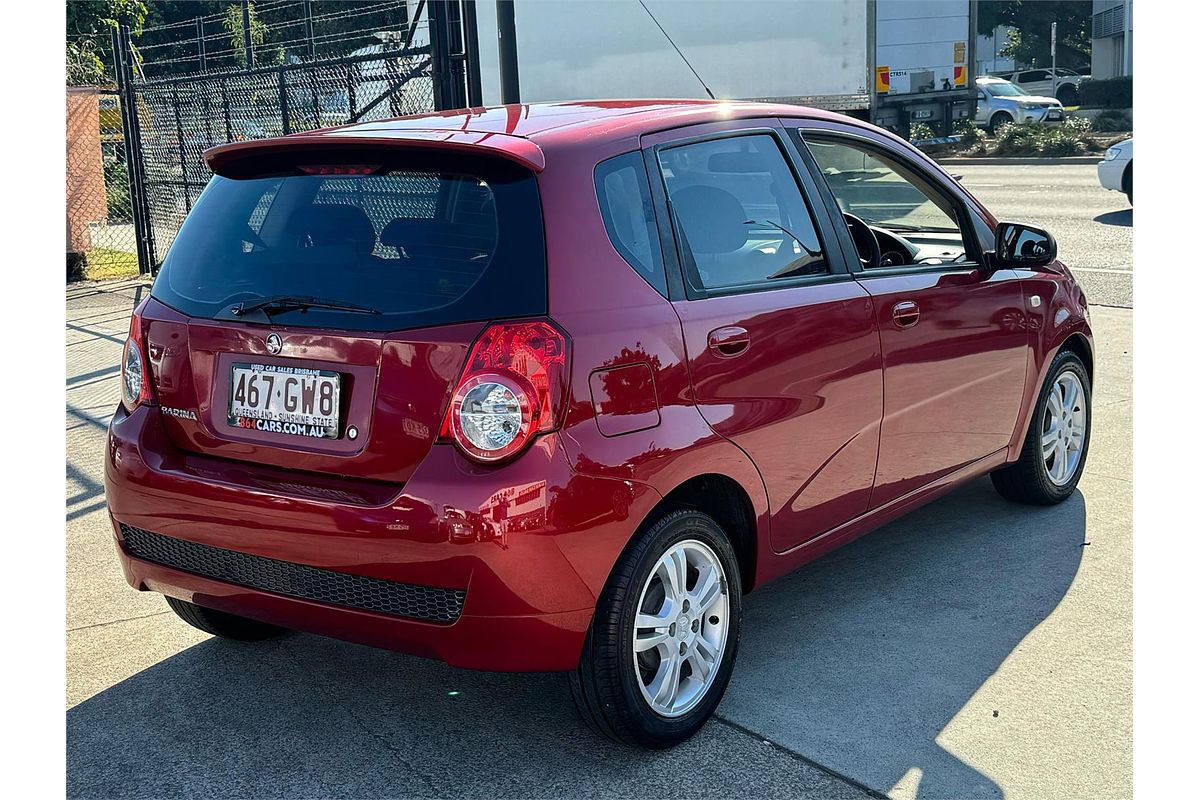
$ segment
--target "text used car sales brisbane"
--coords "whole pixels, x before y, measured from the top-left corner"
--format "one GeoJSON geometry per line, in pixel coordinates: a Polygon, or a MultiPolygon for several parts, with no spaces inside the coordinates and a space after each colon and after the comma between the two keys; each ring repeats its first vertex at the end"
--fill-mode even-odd
{"type": "Polygon", "coordinates": [[[186,219],[147,298],[135,309],[122,360],[122,401],[111,422],[106,458],[107,500],[121,564],[132,587],[162,593],[181,619],[211,634],[251,641],[296,628],[484,670],[561,671],[586,724],[618,740],[657,749],[684,741],[714,713],[735,666],[745,594],[973,478],[988,474],[1002,496],[1021,503],[1056,504],[1072,494],[1086,462],[1091,425],[1092,341],[1086,300],[1045,230],[1000,221],[926,155],[885,131],[840,115],[792,106],[700,101],[595,101],[445,112],[221,146],[205,153],[215,176],[186,219]]]}

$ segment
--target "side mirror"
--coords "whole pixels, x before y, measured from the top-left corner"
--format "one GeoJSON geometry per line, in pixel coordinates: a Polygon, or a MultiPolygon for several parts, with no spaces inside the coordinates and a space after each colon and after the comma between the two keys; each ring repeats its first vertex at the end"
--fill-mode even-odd
{"type": "Polygon", "coordinates": [[[1046,230],[1018,223],[1000,223],[996,229],[995,260],[1000,267],[1025,268],[1046,266],[1057,258],[1057,245],[1053,236],[1046,230]]]}

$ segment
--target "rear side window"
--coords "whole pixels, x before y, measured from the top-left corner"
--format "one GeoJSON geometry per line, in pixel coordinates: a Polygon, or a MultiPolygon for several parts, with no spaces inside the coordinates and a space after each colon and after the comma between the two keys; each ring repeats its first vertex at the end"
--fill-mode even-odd
{"type": "Polygon", "coordinates": [[[598,165],[595,174],[596,189],[603,221],[609,238],[617,252],[652,286],[663,296],[667,296],[667,286],[645,166],[641,153],[637,151],[609,159],[598,165]]]}
{"type": "Polygon", "coordinates": [[[376,310],[378,314],[361,314],[332,309],[283,310],[271,316],[273,323],[382,331],[505,317],[544,314],[547,310],[544,241],[540,207],[534,175],[512,164],[469,161],[437,169],[436,158],[428,169],[381,166],[371,174],[329,175],[289,174],[250,178],[214,177],[178,233],[153,289],[154,297],[190,316],[227,318],[232,306],[279,296],[309,297],[376,310]]]}
{"type": "Polygon", "coordinates": [[[694,288],[704,290],[749,290],[787,284],[791,279],[828,274],[830,270],[811,212],[777,141],[768,134],[751,134],[683,145],[659,151],[659,158],[687,276],[694,288]]]}

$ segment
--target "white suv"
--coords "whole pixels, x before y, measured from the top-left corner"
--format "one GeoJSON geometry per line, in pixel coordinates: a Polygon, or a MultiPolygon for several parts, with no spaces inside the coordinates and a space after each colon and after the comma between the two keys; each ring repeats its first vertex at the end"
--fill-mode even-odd
{"type": "Polygon", "coordinates": [[[1038,122],[1056,123],[1065,120],[1065,110],[1061,102],[1052,97],[1031,95],[1008,81],[993,77],[980,77],[976,79],[977,97],[976,124],[985,127],[993,134],[1002,125],[1011,123],[1038,122]]]}
{"type": "Polygon", "coordinates": [[[1081,75],[1070,69],[1059,67],[1054,69],[1031,69],[995,75],[1013,83],[1030,94],[1053,96],[1065,106],[1073,106],[1079,103],[1079,86],[1081,81],[1089,79],[1090,75],[1081,75]]]}

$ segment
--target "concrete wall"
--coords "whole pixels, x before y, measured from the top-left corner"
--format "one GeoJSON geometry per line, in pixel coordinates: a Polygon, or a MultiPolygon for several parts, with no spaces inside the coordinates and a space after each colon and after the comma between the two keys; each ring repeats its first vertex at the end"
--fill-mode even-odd
{"type": "Polygon", "coordinates": [[[94,222],[106,222],[108,214],[100,134],[98,92],[90,88],[68,87],[66,97],[66,212],[67,252],[86,252],[91,246],[88,224],[94,222]]]}

